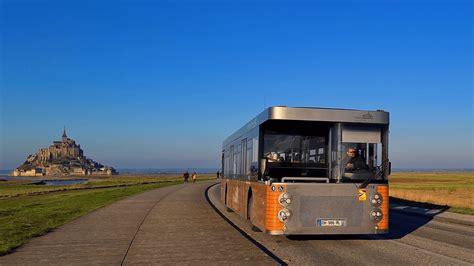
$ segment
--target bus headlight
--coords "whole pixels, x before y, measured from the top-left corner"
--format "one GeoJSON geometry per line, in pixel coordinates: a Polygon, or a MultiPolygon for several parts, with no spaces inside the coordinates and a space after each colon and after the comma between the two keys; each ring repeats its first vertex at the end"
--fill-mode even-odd
{"type": "Polygon", "coordinates": [[[278,201],[281,205],[285,207],[289,205],[290,203],[291,205],[292,199],[289,193],[285,192],[283,193],[279,196],[278,201]]]}
{"type": "Polygon", "coordinates": [[[287,221],[291,216],[292,215],[290,210],[289,210],[285,208],[285,209],[280,210],[278,214],[278,218],[281,222],[286,223],[287,221]]]}
{"type": "Polygon", "coordinates": [[[381,205],[383,201],[383,198],[381,194],[377,192],[371,197],[370,201],[372,205],[377,207],[381,205]]]}
{"type": "Polygon", "coordinates": [[[378,222],[382,220],[383,216],[383,215],[382,211],[378,208],[374,209],[370,212],[370,217],[373,221],[378,222]]]}

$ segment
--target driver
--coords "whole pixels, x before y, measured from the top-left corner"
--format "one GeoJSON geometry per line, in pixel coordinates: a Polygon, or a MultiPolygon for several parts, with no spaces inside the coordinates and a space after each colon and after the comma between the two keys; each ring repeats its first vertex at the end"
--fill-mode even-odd
{"type": "Polygon", "coordinates": [[[353,172],[354,170],[367,169],[369,168],[366,164],[364,159],[360,156],[359,155],[357,151],[354,147],[349,147],[346,153],[348,157],[347,161],[345,164],[345,171],[349,172],[353,172]]]}

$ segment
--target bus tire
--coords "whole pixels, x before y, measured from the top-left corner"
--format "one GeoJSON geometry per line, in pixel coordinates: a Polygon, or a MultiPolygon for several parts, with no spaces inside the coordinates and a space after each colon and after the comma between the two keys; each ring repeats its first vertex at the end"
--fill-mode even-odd
{"type": "Polygon", "coordinates": [[[251,230],[254,232],[262,232],[259,228],[254,225],[253,220],[251,214],[252,214],[253,206],[253,197],[250,190],[249,195],[247,210],[247,217],[251,224],[251,230]]]}
{"type": "Polygon", "coordinates": [[[227,206],[227,195],[228,197],[227,193],[228,195],[227,190],[227,185],[226,183],[225,190],[225,201],[226,211],[229,212],[233,212],[233,210],[227,206]]]}

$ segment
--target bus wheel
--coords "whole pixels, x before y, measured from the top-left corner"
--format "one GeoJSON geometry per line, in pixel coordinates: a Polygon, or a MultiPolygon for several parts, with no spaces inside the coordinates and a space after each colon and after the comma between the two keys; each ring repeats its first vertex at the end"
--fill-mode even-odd
{"type": "Polygon", "coordinates": [[[227,202],[227,195],[228,197],[227,192],[227,186],[226,184],[225,191],[225,201],[226,211],[229,212],[233,212],[233,211],[232,209],[228,207],[227,202]]]}
{"type": "Polygon", "coordinates": [[[250,221],[252,227],[251,228],[252,231],[255,232],[262,232],[259,228],[255,226],[252,218],[253,204],[253,197],[251,193],[248,201],[247,212],[247,217],[250,221]]]}

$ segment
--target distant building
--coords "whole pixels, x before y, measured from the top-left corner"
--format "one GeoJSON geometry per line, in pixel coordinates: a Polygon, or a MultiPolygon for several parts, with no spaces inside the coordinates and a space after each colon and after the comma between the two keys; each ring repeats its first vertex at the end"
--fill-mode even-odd
{"type": "Polygon", "coordinates": [[[55,141],[47,148],[41,148],[38,153],[28,156],[25,162],[13,171],[10,175],[17,176],[32,176],[55,175],[110,175],[117,174],[116,170],[113,167],[105,166],[92,160],[87,158],[83,155],[83,151],[75,141],[67,137],[66,130],[64,129],[61,141],[55,141]]]}

